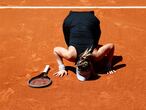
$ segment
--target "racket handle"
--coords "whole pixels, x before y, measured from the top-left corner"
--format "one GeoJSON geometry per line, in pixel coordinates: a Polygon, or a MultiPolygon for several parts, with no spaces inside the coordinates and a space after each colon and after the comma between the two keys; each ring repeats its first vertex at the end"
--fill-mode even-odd
{"type": "Polygon", "coordinates": [[[50,66],[48,65],[46,65],[43,71],[45,73],[47,73],[50,68],[50,66]]]}

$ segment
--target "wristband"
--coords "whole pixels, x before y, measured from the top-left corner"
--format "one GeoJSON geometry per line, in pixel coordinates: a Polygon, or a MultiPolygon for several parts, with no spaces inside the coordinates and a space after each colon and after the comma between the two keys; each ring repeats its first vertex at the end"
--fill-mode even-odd
{"type": "Polygon", "coordinates": [[[59,66],[59,71],[64,70],[65,70],[65,66],[62,64],[60,65],[59,66]]]}

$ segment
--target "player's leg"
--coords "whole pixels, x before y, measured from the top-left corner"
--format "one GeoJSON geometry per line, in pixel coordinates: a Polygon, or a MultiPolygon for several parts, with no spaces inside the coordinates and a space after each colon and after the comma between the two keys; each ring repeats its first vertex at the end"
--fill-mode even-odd
{"type": "Polygon", "coordinates": [[[109,71],[109,72],[107,72],[111,74],[116,71],[112,70],[111,69],[113,56],[115,47],[114,46],[112,43],[107,43],[109,44],[106,44],[101,47],[97,49],[97,48],[94,49],[92,54],[94,59],[98,61],[100,60],[105,56],[107,56],[108,60],[107,65],[106,67],[107,71],[109,71]]]}

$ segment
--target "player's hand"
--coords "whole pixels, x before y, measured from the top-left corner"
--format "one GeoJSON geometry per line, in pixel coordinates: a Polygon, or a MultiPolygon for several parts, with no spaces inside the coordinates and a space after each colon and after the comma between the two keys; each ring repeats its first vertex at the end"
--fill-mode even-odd
{"type": "Polygon", "coordinates": [[[64,75],[68,75],[67,71],[65,70],[61,70],[57,72],[52,75],[59,77],[63,77],[64,75]]]}
{"type": "Polygon", "coordinates": [[[109,74],[113,74],[117,71],[113,70],[110,70],[106,73],[109,74]]]}
{"type": "Polygon", "coordinates": [[[114,74],[116,71],[112,69],[111,63],[108,63],[105,68],[105,70],[107,73],[108,74],[114,74]]]}

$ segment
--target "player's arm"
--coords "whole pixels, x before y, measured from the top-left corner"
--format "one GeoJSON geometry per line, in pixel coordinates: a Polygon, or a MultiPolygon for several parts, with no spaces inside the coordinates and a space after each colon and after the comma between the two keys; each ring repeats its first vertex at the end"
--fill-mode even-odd
{"type": "Polygon", "coordinates": [[[63,55],[62,57],[63,53],[62,49],[64,48],[59,47],[55,47],[57,48],[54,48],[54,54],[56,57],[58,65],[58,72],[54,73],[55,76],[57,76],[61,77],[65,75],[67,75],[67,71],[65,70],[65,66],[62,59],[63,55]]]}

